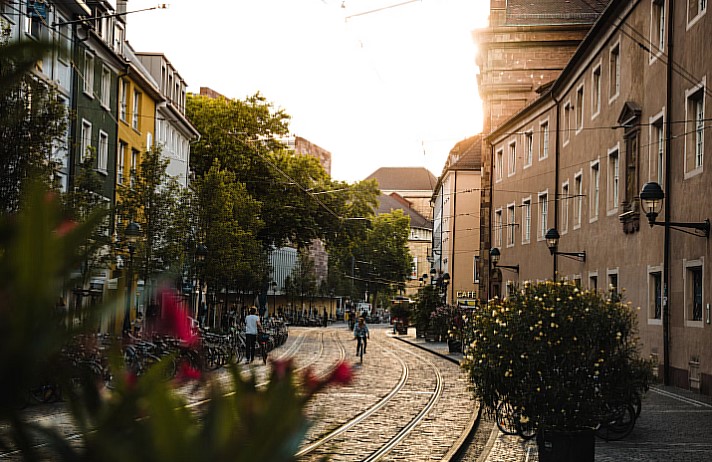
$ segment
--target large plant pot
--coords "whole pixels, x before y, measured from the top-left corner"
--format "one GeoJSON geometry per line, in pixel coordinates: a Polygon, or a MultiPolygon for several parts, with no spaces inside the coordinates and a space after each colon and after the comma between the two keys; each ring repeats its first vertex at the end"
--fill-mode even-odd
{"type": "Polygon", "coordinates": [[[462,352],[462,342],[458,339],[447,338],[448,349],[450,353],[458,353],[462,352]]]}
{"type": "Polygon", "coordinates": [[[538,459],[541,462],[594,462],[595,446],[595,434],[593,430],[567,431],[540,430],[537,435],[538,459]]]}

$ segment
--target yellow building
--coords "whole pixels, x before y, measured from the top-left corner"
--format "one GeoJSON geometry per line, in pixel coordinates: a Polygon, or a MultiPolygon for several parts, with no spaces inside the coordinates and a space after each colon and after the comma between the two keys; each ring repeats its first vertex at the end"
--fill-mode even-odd
{"type": "MultiPolygon", "coordinates": [[[[120,202],[120,190],[123,185],[132,185],[143,154],[153,147],[156,122],[156,110],[158,103],[164,101],[157,84],[135,55],[127,42],[124,48],[124,56],[127,61],[126,73],[119,75],[118,88],[119,92],[118,111],[117,170],[115,204],[120,202]]],[[[130,320],[134,319],[142,304],[139,280],[134,261],[130,303],[123,305],[130,314],[130,320]]],[[[122,277],[123,287],[120,293],[126,294],[126,280],[129,276],[129,266],[127,257],[122,277]]],[[[127,223],[123,223],[118,216],[115,226],[117,236],[123,236],[127,223]]],[[[122,324],[125,316],[123,307],[117,315],[118,324],[122,324]]]]}

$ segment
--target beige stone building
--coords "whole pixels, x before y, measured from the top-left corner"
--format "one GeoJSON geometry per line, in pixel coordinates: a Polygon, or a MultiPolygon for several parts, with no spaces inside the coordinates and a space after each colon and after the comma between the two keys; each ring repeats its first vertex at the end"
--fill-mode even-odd
{"type": "Polygon", "coordinates": [[[382,194],[388,195],[392,193],[396,193],[410,203],[412,208],[429,220],[432,220],[432,211],[430,205],[430,199],[437,180],[435,176],[424,167],[383,167],[370,174],[365,180],[375,179],[382,194]]]}
{"type": "MultiPolygon", "coordinates": [[[[449,274],[449,283],[444,297],[448,304],[472,304],[478,297],[478,289],[479,277],[477,269],[480,252],[480,204],[482,153],[482,135],[476,135],[457,143],[450,151],[443,171],[432,193],[431,204],[433,208],[433,234],[432,269],[436,271],[432,274],[441,281],[445,274],[449,274]]],[[[429,282],[433,283],[432,276],[429,282]]]]}
{"type": "Polygon", "coordinates": [[[484,166],[491,181],[491,242],[483,243],[483,249],[498,247],[501,257],[499,264],[518,268],[518,272],[494,268],[486,285],[490,295],[507,292],[507,287],[525,280],[567,279],[587,288],[620,293],[638,309],[638,323],[643,354],[656,360],[658,376],[666,383],[712,395],[712,328],[710,324],[709,296],[712,286],[706,268],[711,250],[704,223],[712,214],[712,206],[703,198],[712,193],[708,149],[712,141],[705,115],[710,95],[705,79],[712,74],[712,52],[706,44],[712,33],[712,23],[706,13],[706,2],[676,2],[662,0],[612,1],[553,83],[542,88],[536,99],[488,132],[489,159],[484,166]],[[649,226],[639,195],[644,184],[658,183],[666,196],[656,226],[649,226]],[[558,255],[549,253],[544,236],[551,227],[559,231],[558,255]]]}

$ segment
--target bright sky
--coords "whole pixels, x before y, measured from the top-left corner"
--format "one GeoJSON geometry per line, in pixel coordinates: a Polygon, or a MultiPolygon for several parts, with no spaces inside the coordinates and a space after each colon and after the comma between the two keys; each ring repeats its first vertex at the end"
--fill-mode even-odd
{"type": "MultiPolygon", "coordinates": [[[[173,0],[168,9],[129,14],[127,18],[127,38],[136,51],[164,53],[188,83],[189,91],[198,92],[201,86],[207,86],[229,97],[242,99],[259,91],[271,102],[291,116],[291,131],[332,153],[332,175],[334,179],[352,182],[361,180],[380,167],[424,166],[437,176],[441,173],[447,154],[456,142],[479,132],[482,126],[481,105],[476,86],[475,46],[470,32],[486,25],[489,0],[232,0],[173,0]]],[[[129,0],[128,12],[155,6],[155,0],[129,0]]]]}

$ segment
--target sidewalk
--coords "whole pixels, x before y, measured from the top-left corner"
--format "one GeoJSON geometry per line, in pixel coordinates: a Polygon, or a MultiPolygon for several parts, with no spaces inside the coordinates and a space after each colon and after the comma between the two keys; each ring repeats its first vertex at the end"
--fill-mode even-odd
{"type": "MultiPolygon", "coordinates": [[[[712,460],[712,397],[702,395],[678,388],[655,384],[644,397],[642,411],[633,431],[627,438],[621,441],[607,442],[597,438],[595,460],[603,462],[637,462],[641,461],[680,462],[700,462],[712,460]]],[[[472,462],[483,462],[522,461],[533,462],[538,461],[536,443],[532,441],[526,442],[519,437],[503,435],[495,426],[483,451],[476,459],[465,459],[472,462]]],[[[463,357],[461,353],[449,353],[446,342],[428,342],[416,336],[415,329],[410,328],[407,335],[392,335],[393,337],[436,353],[453,361],[459,361],[463,357]]]]}

